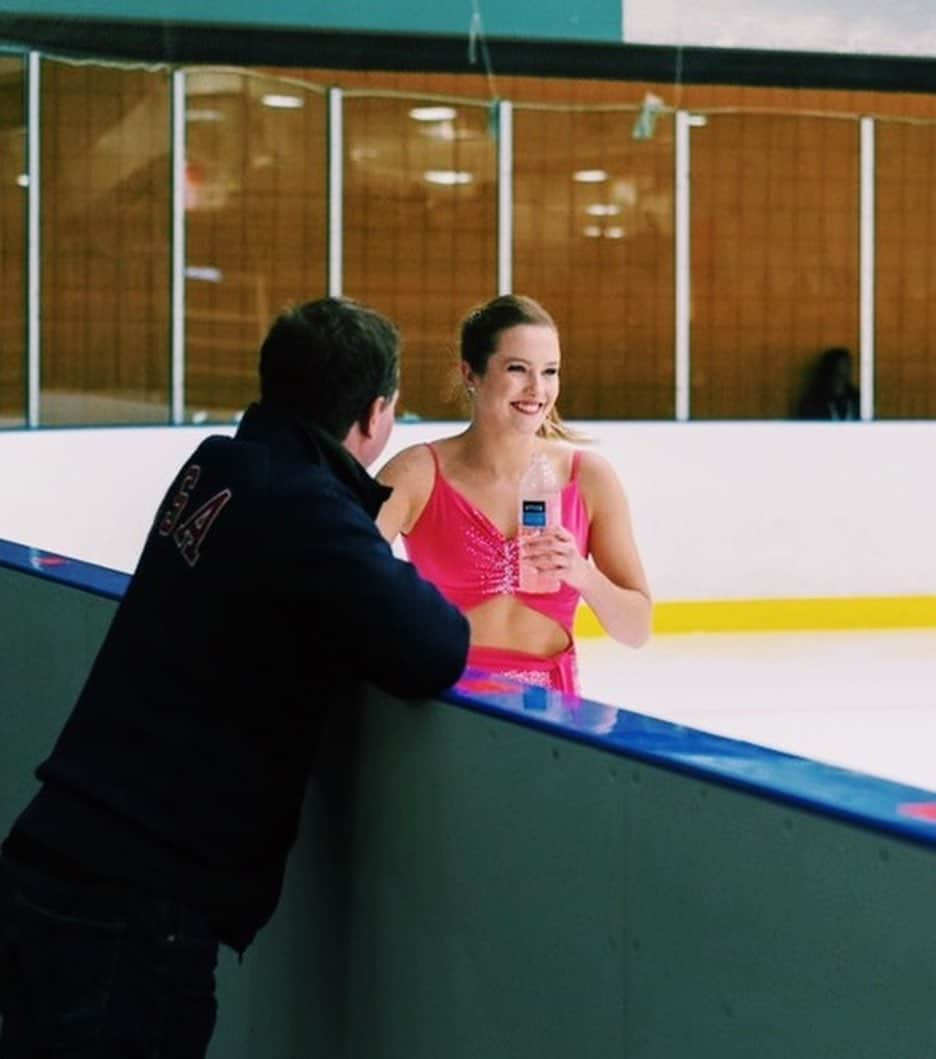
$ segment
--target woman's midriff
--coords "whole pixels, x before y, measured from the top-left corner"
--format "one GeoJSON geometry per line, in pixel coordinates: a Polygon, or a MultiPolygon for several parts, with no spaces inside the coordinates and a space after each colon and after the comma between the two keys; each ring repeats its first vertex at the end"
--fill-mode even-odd
{"type": "Polygon", "coordinates": [[[475,645],[502,648],[548,657],[564,651],[570,644],[570,637],[567,631],[555,621],[517,601],[513,596],[495,596],[466,613],[471,629],[471,642],[475,645]]]}

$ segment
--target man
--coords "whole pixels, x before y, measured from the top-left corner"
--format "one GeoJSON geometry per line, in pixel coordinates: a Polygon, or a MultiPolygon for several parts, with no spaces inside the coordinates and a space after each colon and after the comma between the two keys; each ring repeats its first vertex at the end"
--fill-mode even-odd
{"type": "Polygon", "coordinates": [[[398,335],[390,321],[348,300],[323,299],[286,312],[275,321],[260,351],[261,401],[248,409],[234,437],[213,436],[202,443],[176,476],[156,514],[139,563],[82,692],[49,758],[37,769],[42,788],[14,825],[0,862],[0,1058],[47,1055],[133,1058],[162,1040],[166,1059],[203,1056],[215,1024],[214,969],[219,941],[242,953],[276,907],[320,728],[329,709],[340,709],[363,680],[402,696],[429,696],[451,685],[461,674],[468,648],[468,622],[407,564],[394,558],[373,520],[388,492],[364,471],[382,452],[392,428],[398,384],[398,335]]]}

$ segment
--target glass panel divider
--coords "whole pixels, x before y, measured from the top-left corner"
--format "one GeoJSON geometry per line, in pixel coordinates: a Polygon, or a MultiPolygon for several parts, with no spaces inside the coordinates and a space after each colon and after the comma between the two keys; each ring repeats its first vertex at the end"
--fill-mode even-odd
{"type": "Polygon", "coordinates": [[[172,75],[171,134],[171,177],[172,181],[171,204],[171,231],[170,326],[171,330],[170,351],[170,423],[178,425],[185,421],[185,382],[186,360],[185,343],[186,221],[185,217],[186,165],[186,73],[178,69],[172,75]]]}
{"type": "Polygon", "coordinates": [[[32,429],[40,425],[41,340],[40,326],[41,294],[40,157],[41,115],[40,111],[41,57],[37,51],[31,51],[28,56],[27,73],[27,242],[27,366],[26,389],[26,425],[32,429]]]}
{"type": "Polygon", "coordinates": [[[875,344],[875,161],[875,118],[865,116],[860,119],[860,288],[859,302],[860,322],[860,417],[864,422],[874,419],[875,344]]]}
{"type": "Polygon", "coordinates": [[[675,222],[674,226],[675,278],[675,419],[685,421],[690,418],[691,354],[690,315],[691,282],[690,243],[690,116],[688,111],[678,109],[675,113],[675,222]]]}

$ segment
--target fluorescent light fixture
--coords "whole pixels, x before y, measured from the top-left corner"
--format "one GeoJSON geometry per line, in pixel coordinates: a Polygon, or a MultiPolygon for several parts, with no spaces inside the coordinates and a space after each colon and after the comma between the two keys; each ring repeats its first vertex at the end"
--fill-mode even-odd
{"type": "Polygon", "coordinates": [[[430,138],[440,140],[444,142],[453,142],[460,137],[453,124],[449,121],[441,121],[443,122],[433,123],[428,125],[422,130],[422,134],[430,138]]]}
{"type": "Polygon", "coordinates": [[[186,121],[190,123],[202,123],[219,122],[224,121],[224,115],[222,111],[210,108],[189,108],[186,112],[186,121]]]}
{"type": "Polygon", "coordinates": [[[16,181],[17,185],[22,188],[26,188],[29,187],[29,176],[24,173],[17,175],[16,181]]]}
{"type": "Polygon", "coordinates": [[[617,216],[621,211],[621,207],[616,204],[596,204],[588,205],[585,212],[590,216],[596,217],[617,216]]]}
{"type": "Polygon", "coordinates": [[[457,110],[449,106],[427,106],[413,108],[409,111],[409,115],[412,119],[423,122],[428,122],[451,121],[457,116],[457,110]]]}
{"type": "Polygon", "coordinates": [[[472,183],[473,177],[471,172],[447,170],[431,170],[423,172],[424,178],[427,182],[438,185],[446,186],[466,185],[472,183]]]}
{"type": "Polygon", "coordinates": [[[612,226],[604,229],[604,237],[612,239],[621,239],[624,235],[624,231],[622,227],[616,226],[612,226]]]}
{"type": "Polygon", "coordinates": [[[264,106],[276,109],[300,109],[305,105],[303,100],[300,96],[274,93],[267,93],[261,97],[261,101],[264,106]]]}
{"type": "Polygon", "coordinates": [[[608,180],[608,174],[605,170],[599,169],[587,169],[577,171],[573,174],[573,178],[576,182],[585,183],[600,183],[608,180]]]}
{"type": "Polygon", "coordinates": [[[707,117],[703,114],[690,114],[688,117],[688,125],[691,127],[703,127],[707,125],[707,117]]]}
{"type": "Polygon", "coordinates": [[[184,274],[187,279],[198,280],[206,282],[217,283],[222,282],[223,276],[221,269],[210,266],[197,266],[191,265],[185,267],[184,274]]]}
{"type": "Polygon", "coordinates": [[[583,234],[589,238],[600,238],[602,234],[602,228],[597,225],[588,225],[583,230],[583,234]]]}

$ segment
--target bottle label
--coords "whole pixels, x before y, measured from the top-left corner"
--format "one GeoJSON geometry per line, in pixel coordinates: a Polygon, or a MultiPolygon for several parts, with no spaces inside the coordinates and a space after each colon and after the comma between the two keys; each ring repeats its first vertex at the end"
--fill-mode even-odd
{"type": "Polygon", "coordinates": [[[522,500],[522,526],[526,528],[545,528],[547,525],[547,502],[544,500],[522,500]]]}

